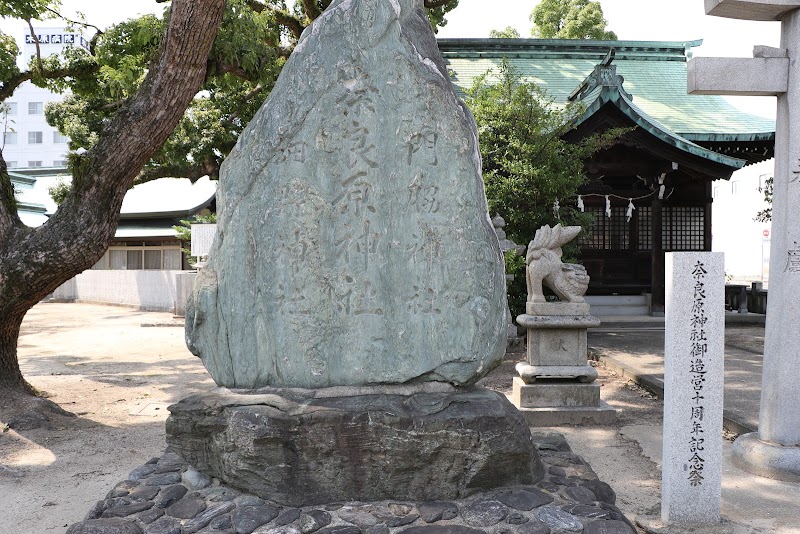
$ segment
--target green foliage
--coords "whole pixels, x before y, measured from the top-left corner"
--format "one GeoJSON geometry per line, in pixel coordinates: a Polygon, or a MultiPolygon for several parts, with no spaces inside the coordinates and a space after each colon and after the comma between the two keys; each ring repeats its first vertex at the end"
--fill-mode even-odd
{"type": "MultiPolygon", "coordinates": [[[[297,2],[289,10],[283,0],[256,2],[252,0],[228,0],[222,24],[210,56],[207,80],[202,90],[193,100],[181,122],[160,150],[142,170],[140,181],[167,176],[196,179],[204,175],[217,176],[221,163],[234,146],[243,129],[267,98],[301,30],[330,3],[324,0],[309,3],[297,2]]],[[[75,50],[70,57],[54,58],[51,68],[59,66],[96,71],[88,75],[42,82],[52,89],[69,89],[72,94],[59,103],[47,107],[46,119],[71,139],[70,150],[89,149],[97,142],[98,134],[123,102],[133,94],[141,84],[149,65],[158,55],[166,19],[147,15],[114,25],[98,38],[94,57],[82,50],[75,50]]],[[[444,15],[457,5],[457,0],[450,0],[428,10],[432,24],[445,24],[444,15]]]]}
{"type": "MultiPolygon", "coordinates": [[[[578,188],[586,181],[582,161],[595,152],[611,145],[625,131],[612,130],[600,135],[590,137],[578,144],[570,144],[560,137],[571,128],[572,121],[583,109],[578,105],[557,106],[536,84],[524,82],[514,69],[504,60],[498,73],[489,73],[478,79],[468,93],[466,101],[477,121],[487,199],[491,215],[500,214],[508,224],[505,228],[510,240],[526,245],[534,236],[537,229],[546,224],[581,225],[587,230],[592,217],[577,210],[575,198],[578,188]],[[554,207],[556,201],[560,205],[557,213],[554,207]]],[[[524,259],[507,259],[509,270],[517,277],[509,289],[509,300],[517,306],[512,311],[522,313],[525,294],[524,259]]],[[[565,257],[578,256],[575,244],[565,250],[565,257]]]]}
{"type": "Polygon", "coordinates": [[[512,313],[513,318],[525,312],[525,304],[527,299],[526,274],[525,256],[514,251],[510,251],[505,254],[505,273],[513,275],[513,279],[507,283],[507,294],[509,307],[512,313]]]}
{"type": "Polygon", "coordinates": [[[60,5],[60,0],[4,0],[0,5],[0,17],[5,18],[13,18],[25,20],[40,19],[47,18],[52,15],[52,11],[57,9],[60,5]]]}
{"type": "Polygon", "coordinates": [[[530,19],[534,24],[532,35],[539,38],[617,40],[617,36],[614,32],[606,30],[607,22],[604,18],[602,8],[599,1],[582,0],[542,0],[532,11],[530,19]]]}
{"type": "MultiPolygon", "coordinates": [[[[0,31],[0,80],[8,80],[20,73],[16,63],[17,57],[20,53],[16,40],[11,36],[0,31]]],[[[4,83],[0,81],[0,84],[4,83]]]]}
{"type": "MultiPolygon", "coordinates": [[[[172,227],[180,241],[185,244],[191,242],[191,224],[215,224],[217,220],[215,212],[208,215],[196,215],[188,219],[184,219],[180,220],[180,224],[172,227]]],[[[191,248],[182,247],[181,249],[184,254],[191,265],[194,265],[196,259],[191,256],[191,248]]]]}
{"type": "Polygon", "coordinates": [[[448,0],[442,3],[442,5],[434,7],[430,7],[426,10],[434,33],[438,33],[438,28],[446,26],[447,22],[444,15],[458,6],[458,0],[448,0]]]}
{"type": "Polygon", "coordinates": [[[757,213],[754,219],[757,222],[770,222],[772,215],[772,204],[774,183],[774,177],[770,177],[765,180],[763,192],[765,201],[768,205],[765,209],[758,212],[757,213]]]}
{"type": "Polygon", "coordinates": [[[48,188],[48,193],[55,203],[59,205],[66,199],[71,190],[71,183],[65,181],[60,178],[58,181],[48,188]]]}
{"type": "Polygon", "coordinates": [[[504,30],[491,30],[489,37],[492,38],[496,38],[517,39],[521,37],[518,30],[508,25],[504,30]]]}

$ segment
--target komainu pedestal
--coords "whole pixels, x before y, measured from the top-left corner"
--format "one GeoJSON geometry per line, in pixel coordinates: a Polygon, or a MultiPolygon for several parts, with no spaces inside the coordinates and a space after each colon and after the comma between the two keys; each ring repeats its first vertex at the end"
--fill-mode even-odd
{"type": "Polygon", "coordinates": [[[528,301],[526,305],[526,313],[517,317],[517,323],[527,329],[527,361],[516,365],[519,376],[514,378],[512,400],[531,425],[544,426],[563,424],[608,423],[615,419],[615,411],[600,398],[600,386],[594,382],[599,373],[587,361],[587,328],[599,326],[600,321],[589,314],[589,305],[582,299],[590,281],[582,266],[561,263],[561,247],[580,232],[580,227],[543,226],[528,247],[527,262],[528,301]],[[547,303],[543,291],[543,285],[551,290],[563,301],[547,303]]]}

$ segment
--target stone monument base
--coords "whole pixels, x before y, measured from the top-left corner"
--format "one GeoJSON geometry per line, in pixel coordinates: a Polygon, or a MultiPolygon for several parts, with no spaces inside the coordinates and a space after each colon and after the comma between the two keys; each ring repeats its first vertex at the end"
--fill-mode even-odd
{"type": "Polygon", "coordinates": [[[783,446],[778,444],[761,440],[757,432],[740,435],[734,442],[732,450],[734,465],[746,471],[763,477],[792,482],[800,482],[800,447],[783,446]]]}
{"type": "Polygon", "coordinates": [[[221,388],[209,393],[193,395],[171,406],[166,426],[168,445],[195,468],[237,488],[281,504],[298,507],[339,501],[420,500],[441,500],[462,498],[480,490],[504,486],[536,483],[543,477],[543,469],[525,420],[503,395],[481,388],[460,389],[445,384],[434,383],[415,386],[339,387],[310,390],[265,388],[252,391],[233,391],[221,388]]]}
{"type": "Polygon", "coordinates": [[[600,399],[600,385],[592,383],[578,383],[565,380],[541,380],[533,384],[528,384],[520,377],[513,377],[512,401],[531,426],[551,426],[567,424],[575,425],[588,424],[611,424],[616,418],[616,410],[600,399]]]}

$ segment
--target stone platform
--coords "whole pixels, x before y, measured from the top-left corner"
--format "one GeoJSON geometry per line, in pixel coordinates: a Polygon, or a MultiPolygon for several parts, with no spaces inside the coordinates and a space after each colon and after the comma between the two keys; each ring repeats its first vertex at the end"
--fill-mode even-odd
{"type": "Polygon", "coordinates": [[[198,473],[168,448],[163,456],[133,470],[127,480],[119,483],[87,513],[86,520],[70,526],[66,534],[308,534],[546,534],[568,532],[591,534],[635,534],[635,529],[615,505],[616,495],[607,484],[599,480],[588,464],[572,452],[561,434],[542,432],[532,436],[546,469],[544,479],[534,485],[522,485],[479,492],[467,499],[434,501],[416,499],[369,502],[340,502],[304,507],[283,506],[234,489],[213,478],[198,473]]]}
{"type": "Polygon", "coordinates": [[[254,391],[233,391],[221,388],[209,393],[193,395],[171,406],[166,426],[168,444],[194,467],[237,488],[288,506],[303,506],[346,500],[374,501],[388,499],[442,500],[467,497],[477,490],[539,482],[544,472],[524,419],[502,394],[478,387],[458,388],[445,384],[428,383],[411,386],[338,387],[315,389],[262,388],[254,391]]]}
{"type": "Polygon", "coordinates": [[[514,377],[511,401],[519,410],[529,425],[538,427],[547,426],[597,424],[612,424],[616,418],[616,410],[600,398],[600,385],[592,383],[571,382],[566,380],[541,380],[533,384],[526,384],[521,377],[514,377]]]}

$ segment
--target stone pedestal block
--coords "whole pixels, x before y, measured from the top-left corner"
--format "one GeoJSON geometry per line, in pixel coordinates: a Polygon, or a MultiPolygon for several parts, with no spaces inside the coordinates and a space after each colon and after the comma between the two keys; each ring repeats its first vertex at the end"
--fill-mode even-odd
{"type": "Polygon", "coordinates": [[[535,384],[527,384],[519,377],[514,377],[513,381],[512,402],[520,411],[531,426],[549,426],[567,424],[610,424],[615,420],[616,411],[600,398],[600,386],[596,384],[588,384],[564,381],[542,381],[535,384]]]}
{"type": "MultiPolygon", "coordinates": [[[[571,378],[579,378],[585,382],[590,382],[597,378],[597,373],[587,362],[587,328],[600,325],[600,321],[596,317],[585,315],[560,315],[538,316],[524,314],[517,317],[518,324],[527,328],[527,365],[523,364],[517,367],[520,375],[526,383],[531,383],[539,376],[571,378]]],[[[543,304],[529,303],[528,309],[533,305],[537,311],[550,311],[554,313],[570,311],[576,311],[576,304],[569,303],[543,304]]]]}
{"type": "Polygon", "coordinates": [[[233,486],[284,505],[301,506],[352,500],[444,500],[465,497],[477,490],[507,485],[530,484],[542,479],[543,469],[524,418],[501,394],[480,388],[458,389],[442,384],[419,386],[339,387],[312,390],[264,388],[256,391],[233,391],[221,388],[213,392],[191,396],[171,406],[167,426],[167,443],[194,467],[233,486]]]}
{"type": "Polygon", "coordinates": [[[554,407],[597,406],[600,401],[600,386],[596,384],[584,384],[571,382],[553,381],[545,381],[535,384],[526,384],[518,377],[514,377],[513,398],[514,402],[525,408],[554,407]]]}
{"type": "Polygon", "coordinates": [[[600,321],[595,317],[588,315],[589,307],[584,303],[563,302],[547,303],[527,302],[527,313],[517,317],[518,324],[527,328],[527,362],[520,362],[515,366],[519,376],[514,378],[512,400],[531,426],[546,426],[564,424],[608,424],[615,420],[616,411],[600,399],[599,385],[593,384],[599,374],[587,361],[587,328],[600,325],[600,321]]]}
{"type": "Polygon", "coordinates": [[[757,432],[740,435],[733,444],[733,460],[735,465],[744,470],[763,477],[792,482],[800,482],[800,446],[785,446],[772,442],[762,440],[757,432]]]}

